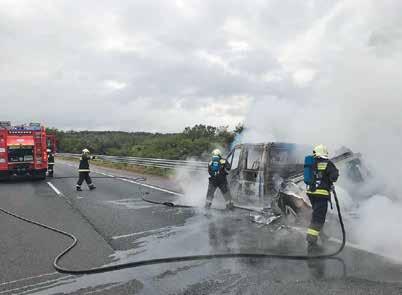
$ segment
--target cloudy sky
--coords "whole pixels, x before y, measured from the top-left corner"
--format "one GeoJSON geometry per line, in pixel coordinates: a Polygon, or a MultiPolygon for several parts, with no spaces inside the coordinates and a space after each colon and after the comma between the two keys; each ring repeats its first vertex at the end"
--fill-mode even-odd
{"type": "MultiPolygon", "coordinates": [[[[128,0],[111,1],[93,0],[80,1],[61,0],[0,0],[0,119],[22,122],[37,121],[62,129],[179,131],[186,126],[198,123],[233,126],[244,120],[254,120],[255,108],[270,108],[270,104],[260,104],[267,98],[300,104],[311,103],[311,97],[317,97],[317,81],[326,81],[346,49],[367,48],[393,42],[388,34],[383,34],[402,11],[398,1],[264,0],[128,0]]],[[[380,48],[375,55],[387,54],[386,50],[380,48]]],[[[392,31],[394,35],[401,37],[401,31],[392,31]]]]}

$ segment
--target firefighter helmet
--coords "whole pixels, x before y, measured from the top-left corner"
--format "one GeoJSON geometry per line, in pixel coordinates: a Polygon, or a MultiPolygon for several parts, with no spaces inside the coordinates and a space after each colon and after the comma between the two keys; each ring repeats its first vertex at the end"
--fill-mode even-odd
{"type": "Polygon", "coordinates": [[[89,150],[85,148],[85,149],[82,150],[82,153],[84,154],[88,154],[91,152],[89,150]]]}
{"type": "Polygon", "coordinates": [[[216,156],[221,157],[222,155],[221,151],[218,149],[214,149],[212,152],[212,156],[216,156]]]}
{"type": "Polygon", "coordinates": [[[328,159],[328,151],[327,149],[324,145],[320,144],[315,147],[313,151],[314,155],[314,156],[325,159],[328,159]]]}

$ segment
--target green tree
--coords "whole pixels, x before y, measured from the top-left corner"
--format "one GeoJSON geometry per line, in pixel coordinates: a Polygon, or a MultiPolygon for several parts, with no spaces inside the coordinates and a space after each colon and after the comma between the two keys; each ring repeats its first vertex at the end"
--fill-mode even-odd
{"type": "Polygon", "coordinates": [[[186,127],[183,132],[163,134],[159,133],[133,132],[109,131],[64,131],[53,128],[47,129],[51,132],[56,134],[59,152],[80,153],[83,148],[88,148],[92,153],[98,154],[157,158],[176,159],[185,159],[191,157],[201,159],[214,148],[218,146],[228,148],[236,135],[244,129],[237,126],[234,131],[230,131],[227,125],[218,127],[200,124],[191,127],[186,127]]]}

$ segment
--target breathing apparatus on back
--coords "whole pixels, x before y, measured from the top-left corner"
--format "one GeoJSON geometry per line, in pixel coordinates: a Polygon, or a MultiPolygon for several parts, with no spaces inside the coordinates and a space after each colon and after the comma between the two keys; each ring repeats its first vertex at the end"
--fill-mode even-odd
{"type": "Polygon", "coordinates": [[[221,169],[221,165],[220,160],[222,159],[218,156],[212,156],[211,166],[211,170],[214,174],[216,176],[219,172],[221,169]]]}
{"type": "Polygon", "coordinates": [[[212,153],[212,156],[210,166],[211,172],[212,172],[214,176],[218,175],[220,171],[222,168],[221,159],[222,161],[222,155],[220,150],[219,149],[215,149],[212,153]]]}
{"type": "Polygon", "coordinates": [[[309,155],[305,157],[304,166],[304,183],[309,187],[311,191],[314,191],[317,184],[317,180],[318,182],[321,177],[317,174],[319,173],[317,167],[317,158],[326,159],[328,159],[328,152],[327,148],[323,145],[319,145],[315,147],[313,151],[313,155],[309,155]]]}

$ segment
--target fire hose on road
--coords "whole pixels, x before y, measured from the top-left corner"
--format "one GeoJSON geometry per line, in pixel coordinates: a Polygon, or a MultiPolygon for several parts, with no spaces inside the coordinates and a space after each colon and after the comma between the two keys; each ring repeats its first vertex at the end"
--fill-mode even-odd
{"type": "MultiPolygon", "coordinates": [[[[143,260],[93,268],[83,269],[69,269],[64,267],[59,264],[60,260],[74,248],[78,243],[78,239],[72,234],[57,228],[39,222],[19,215],[3,208],[0,208],[0,211],[15,218],[48,230],[58,233],[71,239],[72,243],[68,247],[55,257],[53,262],[53,266],[58,272],[77,275],[86,274],[102,273],[129,268],[166,263],[181,262],[201,260],[237,258],[250,258],[273,259],[298,260],[338,259],[334,257],[343,251],[346,241],[346,234],[339,203],[335,190],[333,191],[340,225],[342,233],[342,242],[338,250],[333,253],[328,254],[306,255],[285,255],[269,253],[225,253],[200,255],[180,256],[143,260]]],[[[164,205],[171,207],[175,207],[194,208],[190,206],[179,205],[169,202],[156,202],[143,198],[144,201],[164,205]]]]}

